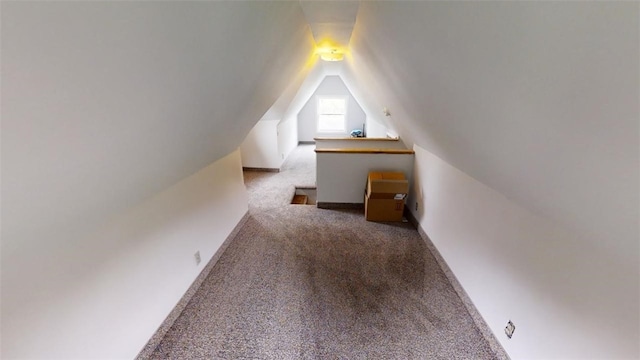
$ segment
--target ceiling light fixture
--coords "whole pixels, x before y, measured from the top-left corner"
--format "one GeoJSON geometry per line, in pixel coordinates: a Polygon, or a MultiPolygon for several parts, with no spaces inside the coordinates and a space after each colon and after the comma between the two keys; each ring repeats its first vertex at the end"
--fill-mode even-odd
{"type": "Polygon", "coordinates": [[[344,52],[341,50],[337,48],[320,48],[316,51],[320,56],[321,59],[325,61],[342,61],[344,58],[344,52]]]}

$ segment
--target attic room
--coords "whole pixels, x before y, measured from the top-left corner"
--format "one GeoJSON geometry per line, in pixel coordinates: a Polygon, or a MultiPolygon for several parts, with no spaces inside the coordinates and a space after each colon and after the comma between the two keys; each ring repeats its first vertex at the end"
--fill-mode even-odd
{"type": "MultiPolygon", "coordinates": [[[[10,359],[253,358],[401,358],[640,359],[640,4],[633,2],[481,2],[301,1],[97,2],[0,1],[1,135],[0,358],[10,359]],[[361,109],[368,137],[394,137],[411,155],[406,213],[417,225],[367,222],[358,211],[279,205],[261,207],[251,181],[243,167],[277,168],[270,176],[292,175],[302,186],[317,169],[319,198],[323,179],[337,180],[347,172],[320,176],[323,154],[312,157],[317,166],[295,168],[300,143],[314,139],[299,128],[305,104],[316,99],[325,79],[346,88],[361,109]],[[272,132],[269,153],[245,148],[257,126],[272,132]]],[[[346,193],[328,202],[362,203],[361,189],[353,200],[345,198],[356,190],[330,185],[346,193]]]]}

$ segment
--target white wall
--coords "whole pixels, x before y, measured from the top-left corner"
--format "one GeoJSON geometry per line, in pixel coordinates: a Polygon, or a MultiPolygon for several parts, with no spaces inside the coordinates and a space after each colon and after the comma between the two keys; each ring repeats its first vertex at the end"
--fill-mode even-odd
{"type": "Polygon", "coordinates": [[[323,79],[325,71],[322,61],[318,61],[317,55],[313,62],[309,63],[305,68],[304,76],[301,83],[298,83],[300,76],[292,84],[297,84],[295,95],[290,100],[287,107],[282,116],[282,119],[278,125],[278,147],[282,158],[286,159],[292,150],[296,148],[299,142],[298,135],[298,119],[297,115],[323,79]]]}
{"type": "Polygon", "coordinates": [[[133,357],[194,278],[198,270],[192,263],[193,252],[199,247],[205,262],[247,209],[238,152],[229,160],[221,160],[236,150],[257,119],[272,105],[313,53],[314,43],[298,2],[223,2],[2,2],[2,108],[2,258],[2,357],[133,357]],[[177,189],[166,189],[213,163],[217,164],[177,189]]]}
{"type": "Polygon", "coordinates": [[[278,140],[278,151],[283,162],[293,150],[297,147],[299,142],[298,138],[297,127],[297,121],[294,119],[289,121],[283,121],[279,122],[277,126],[278,140]]]}
{"type": "Polygon", "coordinates": [[[332,75],[324,78],[324,79],[300,111],[298,115],[298,137],[299,141],[313,141],[313,137],[324,136],[342,137],[348,136],[353,129],[362,129],[362,125],[366,122],[366,117],[365,113],[346,87],[344,83],[339,76],[332,75]],[[334,96],[339,97],[343,96],[347,98],[346,131],[341,133],[317,133],[317,96],[334,96]]]}
{"type": "Polygon", "coordinates": [[[371,77],[371,72],[367,76],[367,81],[362,81],[362,75],[364,71],[360,67],[367,66],[361,62],[355,63],[353,57],[350,53],[345,56],[345,60],[341,62],[338,73],[353,96],[358,99],[359,104],[365,113],[366,117],[367,137],[386,137],[387,131],[397,133],[394,122],[388,117],[383,114],[383,110],[389,104],[383,104],[377,97],[376,93],[369,87],[369,83],[376,80],[371,77]],[[358,75],[361,77],[356,77],[354,71],[359,70],[358,75]],[[363,87],[362,84],[368,84],[363,87]]]}
{"type": "Polygon", "coordinates": [[[638,270],[636,254],[631,254],[625,259],[612,254],[606,241],[596,244],[584,241],[580,234],[572,232],[551,220],[540,217],[460,171],[419,146],[415,146],[414,180],[408,206],[446,261],[500,342],[513,359],[637,359],[638,351],[637,312],[638,308],[638,270]],[[509,319],[517,326],[513,338],[509,340],[503,332],[509,319]],[[415,212],[415,201],[419,201],[419,211],[415,212]]]}
{"type": "MultiPolygon", "coordinates": [[[[255,123],[286,87],[289,80],[303,68],[312,51],[313,41],[299,5],[291,2],[30,2],[11,2],[2,4],[2,91],[3,151],[2,176],[3,206],[13,209],[2,216],[9,228],[30,231],[35,217],[40,227],[93,224],[167,187],[237,148],[255,123]],[[62,199],[68,206],[63,209],[56,208],[62,199]]],[[[19,234],[3,234],[14,239],[19,234]]]]}
{"type": "Polygon", "coordinates": [[[279,120],[262,120],[257,123],[244,140],[240,147],[242,158],[242,164],[244,167],[279,169],[283,160],[278,148],[278,126],[279,120]]]}
{"type": "Polygon", "coordinates": [[[372,171],[385,171],[404,172],[406,179],[411,179],[414,160],[414,154],[361,154],[339,153],[316,153],[317,181],[317,202],[344,203],[363,203],[368,173],[372,171]]]}
{"type": "MultiPolygon", "coordinates": [[[[414,143],[498,193],[480,202],[463,204],[461,199],[449,199],[453,208],[429,207],[424,219],[434,219],[432,224],[449,222],[448,233],[436,226],[425,228],[445,254],[445,259],[454,265],[456,276],[465,277],[466,269],[457,265],[475,256],[485,259],[473,266],[481,281],[462,281],[485,316],[494,318],[491,324],[499,337],[509,316],[519,328],[507,347],[513,358],[585,358],[638,358],[640,333],[638,283],[640,178],[639,123],[640,4],[619,2],[362,2],[351,40],[351,73],[362,89],[372,92],[381,105],[389,107],[396,130],[407,145],[414,143]],[[501,211],[501,220],[484,218],[486,212],[499,212],[491,204],[501,197],[509,200],[501,211]],[[481,293],[474,286],[492,283],[495,275],[502,273],[495,280],[505,286],[481,293]],[[462,235],[455,228],[465,229],[465,221],[475,225],[462,235]],[[480,240],[474,233],[482,230],[492,235],[480,240]],[[538,217],[539,230],[532,229],[533,217],[538,217]],[[560,332],[554,328],[554,317],[560,320],[560,332]],[[508,294],[526,294],[513,299],[508,294]],[[472,208],[473,214],[459,215],[472,208]],[[479,224],[473,218],[488,220],[479,224]],[[524,324],[513,315],[524,317],[524,324]]],[[[470,195],[467,186],[442,193],[470,195]]]]}
{"type": "Polygon", "coordinates": [[[388,131],[389,131],[387,127],[379,122],[374,120],[371,120],[367,115],[366,130],[366,136],[369,137],[376,138],[383,137],[387,137],[388,131]]]}
{"type": "Polygon", "coordinates": [[[139,352],[248,209],[239,151],[235,151],[198,172],[113,218],[92,233],[68,235],[52,234],[46,241],[57,246],[44,246],[29,253],[39,261],[26,263],[23,257],[8,257],[3,260],[3,277],[2,358],[106,358],[131,359],[139,352]],[[193,255],[198,249],[203,260],[197,267],[193,255]]]}
{"type": "Polygon", "coordinates": [[[49,245],[46,234],[53,232],[73,232],[91,229],[109,217],[164,189],[235,149],[253,125],[248,119],[259,118],[285,87],[289,76],[298,72],[311,52],[313,42],[298,3],[173,2],[58,2],[2,3],[2,158],[3,255],[24,257],[21,262],[30,263],[32,250],[49,245]]]}
{"type": "Polygon", "coordinates": [[[352,38],[351,48],[357,69],[369,69],[373,74],[356,73],[360,87],[372,90],[391,111],[394,122],[401,124],[399,134],[409,147],[414,142],[531,210],[557,220],[569,227],[601,239],[612,237],[619,239],[622,253],[632,236],[637,236],[639,151],[638,130],[640,41],[638,4],[618,2],[362,2],[352,38]]]}

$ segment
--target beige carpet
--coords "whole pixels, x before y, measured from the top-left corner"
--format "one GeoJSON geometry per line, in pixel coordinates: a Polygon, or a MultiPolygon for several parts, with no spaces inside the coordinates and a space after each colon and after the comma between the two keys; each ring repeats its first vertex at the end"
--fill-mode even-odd
{"type": "Polygon", "coordinates": [[[296,149],[280,173],[245,172],[245,180],[250,196],[250,217],[154,352],[152,358],[165,359],[491,359],[495,357],[458,296],[415,229],[406,223],[387,224],[367,222],[360,211],[325,210],[310,206],[289,204],[297,186],[313,186],[315,177],[314,154],[309,146],[296,149]]]}

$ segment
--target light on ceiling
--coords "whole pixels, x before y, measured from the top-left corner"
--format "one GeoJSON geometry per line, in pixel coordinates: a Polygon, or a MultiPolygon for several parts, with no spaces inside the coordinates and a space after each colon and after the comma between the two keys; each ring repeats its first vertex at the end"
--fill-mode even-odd
{"type": "Polygon", "coordinates": [[[342,61],[344,58],[344,52],[338,48],[320,48],[316,51],[320,56],[321,59],[325,61],[342,61]]]}

